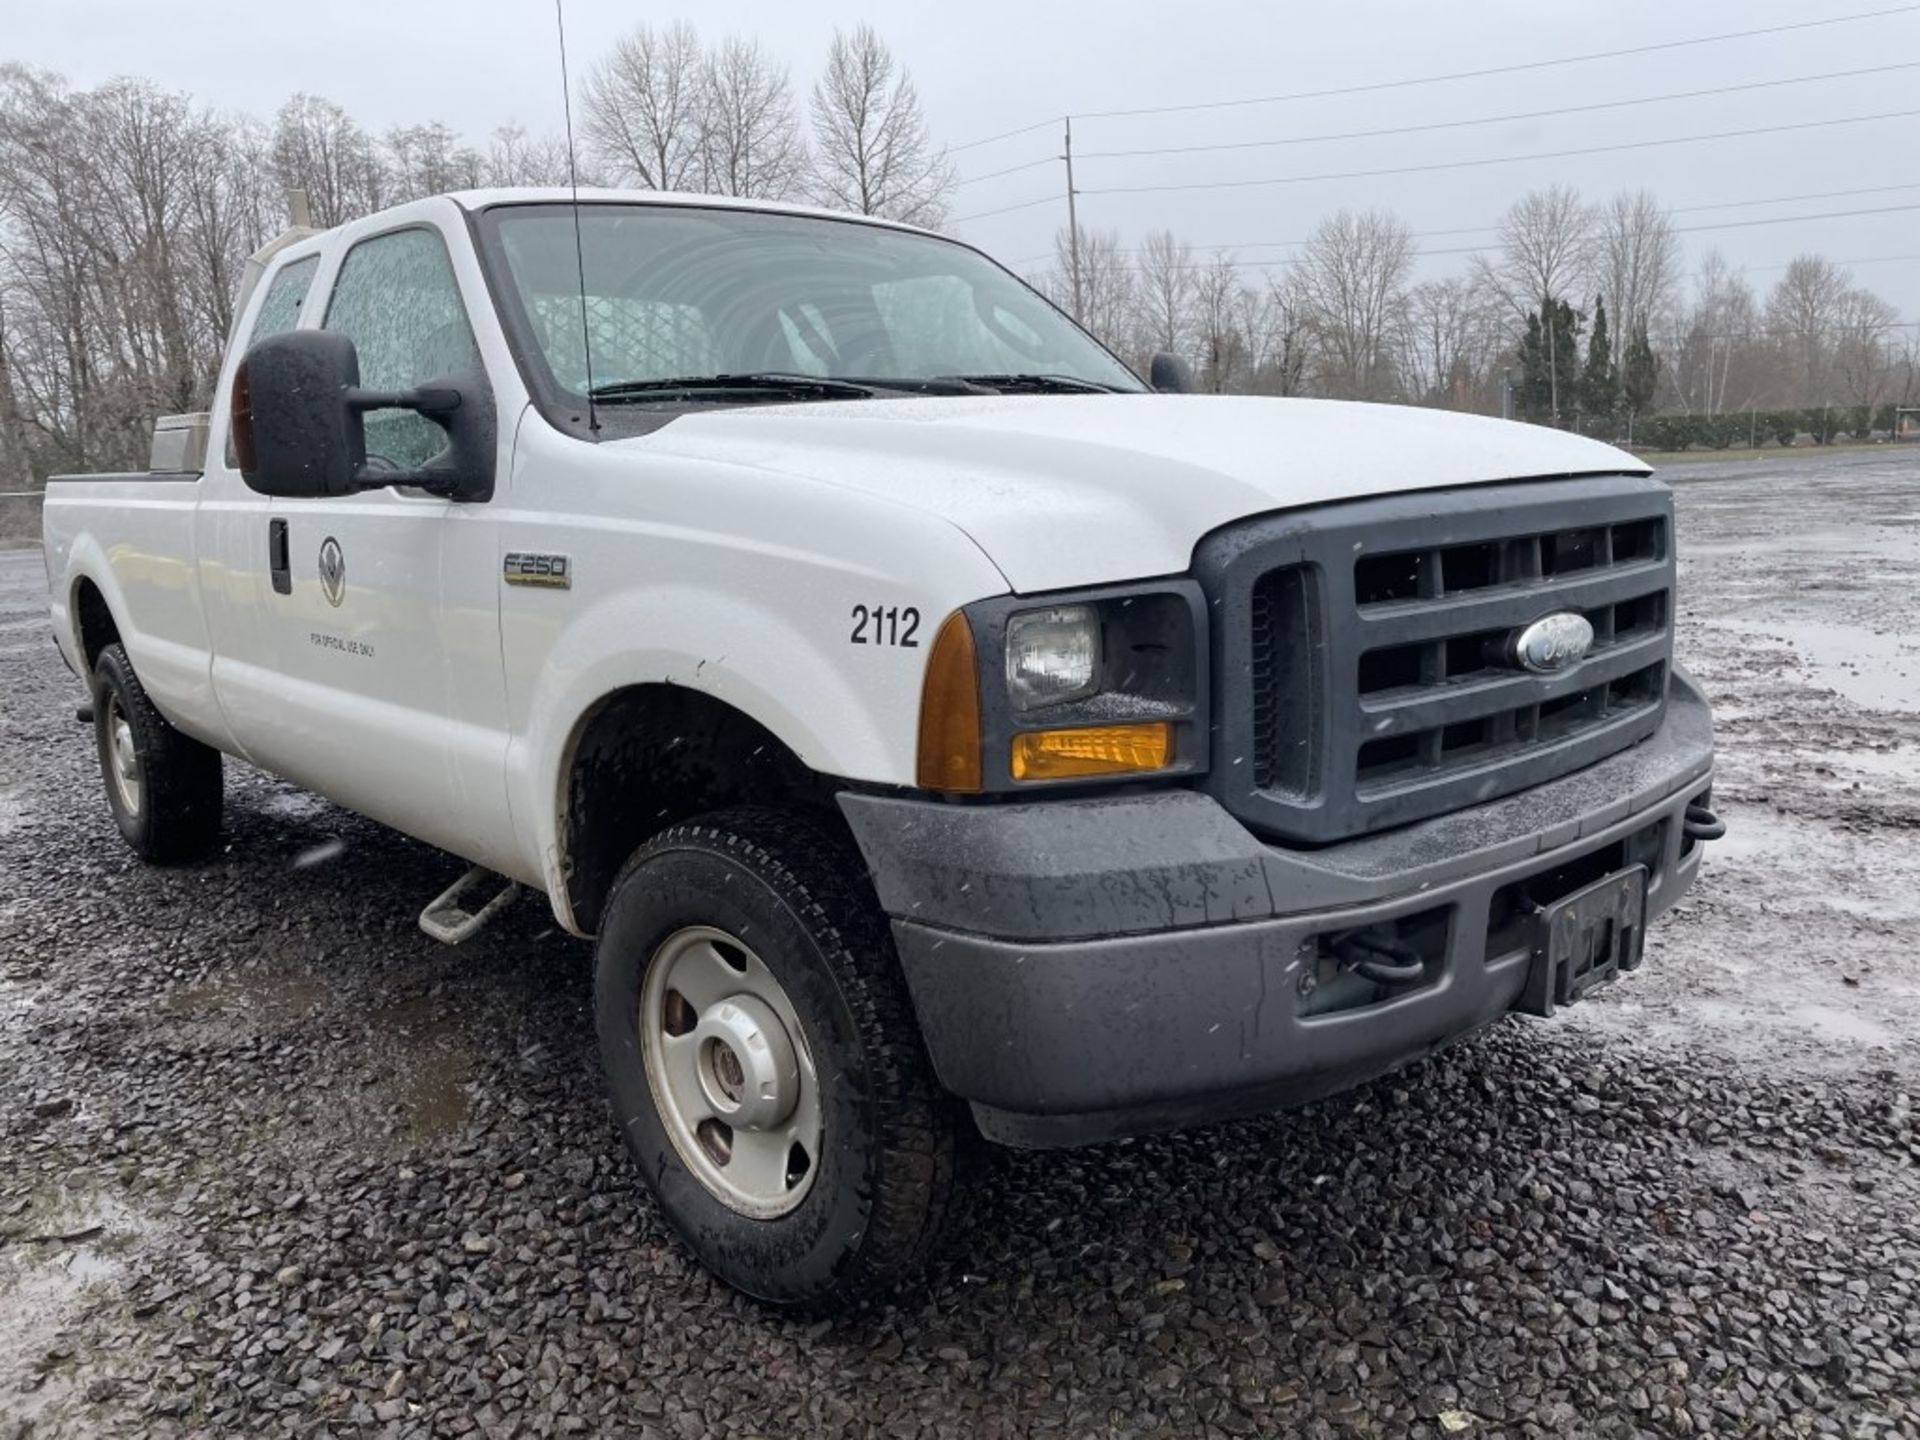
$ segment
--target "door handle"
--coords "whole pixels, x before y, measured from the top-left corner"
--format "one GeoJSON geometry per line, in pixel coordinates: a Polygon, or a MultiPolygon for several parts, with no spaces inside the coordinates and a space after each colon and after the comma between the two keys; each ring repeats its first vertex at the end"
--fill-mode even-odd
{"type": "Polygon", "coordinates": [[[269,552],[271,581],[274,592],[284,595],[290,594],[292,589],[288,527],[286,519],[274,518],[269,521],[269,552]]]}

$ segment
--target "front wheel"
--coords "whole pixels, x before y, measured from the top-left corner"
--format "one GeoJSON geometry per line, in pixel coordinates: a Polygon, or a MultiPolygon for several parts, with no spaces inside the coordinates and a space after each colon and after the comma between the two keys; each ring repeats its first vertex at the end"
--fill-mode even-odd
{"type": "Polygon", "coordinates": [[[954,1105],[940,1094],[922,1047],[887,928],[851,846],[819,825],[787,813],[748,810],[717,814],[671,828],[641,847],[615,880],[597,943],[596,1025],[616,1117],[644,1176],[671,1222],[710,1269],[738,1289],[770,1303],[832,1308],[882,1294],[925,1258],[951,1198],[957,1126],[954,1105]]]}

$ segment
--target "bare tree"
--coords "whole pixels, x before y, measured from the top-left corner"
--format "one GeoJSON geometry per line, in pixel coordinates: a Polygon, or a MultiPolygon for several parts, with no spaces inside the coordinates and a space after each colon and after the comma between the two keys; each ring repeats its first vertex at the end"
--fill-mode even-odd
{"type": "Polygon", "coordinates": [[[1823,257],[1805,253],[1793,259],[1769,296],[1766,309],[1767,326],[1786,353],[1793,357],[1796,397],[1804,405],[1817,405],[1826,401],[1832,336],[1844,298],[1851,287],[1849,274],[1823,257]]]}
{"type": "Polygon", "coordinates": [[[17,491],[29,488],[33,479],[25,428],[25,418],[21,412],[13,381],[12,337],[9,332],[5,289],[0,287],[0,490],[17,491]]]}
{"type": "Polygon", "coordinates": [[[1762,336],[1757,298],[1743,276],[1732,271],[1716,249],[1705,254],[1695,275],[1691,304],[1673,308],[1659,330],[1667,362],[1662,366],[1663,403],[1675,405],[1684,412],[1711,415],[1754,408],[1779,384],[1774,351],[1762,336]]]}
{"type": "Polygon", "coordinates": [[[1402,386],[1407,397],[1415,403],[1455,409],[1489,409],[1498,408],[1498,355],[1503,345],[1498,316],[1490,312],[1485,291],[1466,278],[1455,276],[1414,285],[1408,293],[1405,320],[1400,333],[1402,386]]]}
{"type": "Polygon", "coordinates": [[[1619,192],[1599,210],[1593,239],[1591,288],[1604,297],[1619,334],[1630,335],[1642,327],[1652,329],[1670,304],[1678,278],[1680,244],[1670,218],[1648,190],[1619,192]]]}
{"type": "Polygon", "coordinates": [[[1850,404],[1871,410],[1878,406],[1893,386],[1900,358],[1888,342],[1899,313],[1888,302],[1867,290],[1855,288],[1842,294],[1834,318],[1834,369],[1844,397],[1850,404]]]}
{"type": "MultiPolygon", "coordinates": [[[[564,139],[553,136],[531,139],[519,124],[508,124],[494,131],[483,165],[483,184],[496,187],[564,185],[572,178],[564,139]]],[[[588,183],[589,170],[583,167],[580,177],[582,183],[588,183]]]]}
{"type": "Polygon", "coordinates": [[[850,34],[836,30],[825,73],[813,88],[812,103],[816,190],[823,203],[838,208],[935,227],[943,223],[957,175],[944,150],[934,148],[910,77],[871,27],[862,23],[850,34]]]}
{"type": "Polygon", "coordinates": [[[1294,276],[1316,339],[1318,381],[1324,393],[1342,398],[1387,399],[1395,392],[1394,344],[1405,317],[1407,279],[1413,259],[1413,243],[1406,223],[1386,211],[1341,211],[1319,223],[1294,263],[1294,276]]]}
{"type": "Polygon", "coordinates": [[[1304,394],[1312,351],[1312,339],[1308,319],[1308,307],[1293,276],[1270,276],[1259,306],[1257,324],[1248,327],[1256,354],[1251,382],[1256,392],[1284,396],[1304,394]]]}
{"type": "MultiPolygon", "coordinates": [[[[1129,353],[1135,306],[1135,278],[1132,267],[1121,249],[1117,230],[1090,231],[1083,227],[1080,232],[1079,261],[1081,276],[1081,324],[1110,348],[1123,355],[1129,353]]],[[[1054,268],[1041,278],[1038,288],[1063,309],[1070,309],[1072,257],[1071,233],[1064,226],[1054,234],[1054,268]]]]}
{"type": "Polygon", "coordinates": [[[1183,355],[1189,335],[1189,299],[1192,289],[1194,268],[1191,248],[1168,231],[1157,231],[1147,235],[1138,262],[1135,287],[1139,348],[1149,354],[1157,351],[1183,355]]]}
{"type": "Polygon", "coordinates": [[[705,101],[700,143],[703,180],[707,190],[728,195],[784,199],[800,191],[806,177],[809,159],[797,125],[787,73],[767,57],[757,42],[730,36],[707,61],[704,73],[705,101]]]}
{"type": "Polygon", "coordinates": [[[412,199],[458,190],[476,188],[483,183],[486,161],[478,151],[462,144],[454,131],[442,122],[390,128],[384,140],[385,162],[393,201],[412,199]]]}
{"type": "Polygon", "coordinates": [[[698,190],[703,174],[702,142],[707,98],[706,61],[696,32],[682,21],[657,31],[645,23],[618,43],[613,52],[590,71],[581,89],[582,135],[590,152],[616,174],[651,190],[698,190]]]}
{"type": "Polygon", "coordinates": [[[1528,193],[1508,209],[1498,228],[1499,258],[1494,263],[1475,256],[1475,276],[1501,298],[1516,320],[1539,310],[1547,299],[1563,299],[1577,293],[1589,266],[1592,249],[1593,216],[1575,190],[1557,184],[1528,193]]]}
{"type": "Polygon", "coordinates": [[[1191,293],[1193,318],[1192,331],[1199,347],[1201,385],[1211,393],[1225,393],[1235,387],[1246,358],[1246,340],[1240,328],[1242,284],[1237,262],[1231,254],[1222,253],[1194,272],[1191,293]]]}
{"type": "Polygon", "coordinates": [[[286,103],[277,115],[273,143],[274,170],[280,189],[299,188],[308,195],[314,223],[324,229],[379,209],[386,201],[385,177],[372,142],[339,105],[319,97],[299,93],[286,103]]]}

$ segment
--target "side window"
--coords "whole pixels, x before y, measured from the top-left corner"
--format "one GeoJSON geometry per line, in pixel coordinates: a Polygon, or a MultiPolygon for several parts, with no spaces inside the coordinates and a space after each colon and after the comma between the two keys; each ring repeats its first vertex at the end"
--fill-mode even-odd
{"type": "Polygon", "coordinates": [[[313,255],[287,264],[272,277],[248,339],[248,344],[292,330],[318,268],[319,256],[313,255]]]}
{"type": "MultiPolygon", "coordinates": [[[[329,302],[324,327],[352,338],[357,351],[362,386],[372,389],[404,389],[479,366],[478,353],[443,240],[435,230],[412,228],[358,242],[344,259],[329,302]]],[[[387,463],[398,469],[416,469],[446,446],[446,433],[427,418],[402,410],[368,412],[365,425],[369,463],[387,463]]]]}
{"type": "MultiPolygon", "coordinates": [[[[261,340],[293,329],[318,268],[319,257],[314,255],[289,263],[277,271],[271,279],[246,341],[248,347],[261,340]]],[[[230,426],[225,449],[225,462],[228,469],[239,468],[230,426]]]]}

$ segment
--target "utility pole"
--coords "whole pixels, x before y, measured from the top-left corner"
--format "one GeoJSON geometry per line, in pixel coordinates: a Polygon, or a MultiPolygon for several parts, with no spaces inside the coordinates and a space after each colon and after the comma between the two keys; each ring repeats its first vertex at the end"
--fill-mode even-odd
{"type": "Polygon", "coordinates": [[[1071,116],[1063,117],[1064,133],[1064,151],[1062,157],[1065,165],[1066,187],[1069,221],[1069,261],[1073,318],[1078,322],[1083,321],[1082,286],[1080,255],[1080,239],[1077,221],[1076,189],[1074,182],[1072,144],[1071,116]]]}
{"type": "Polygon", "coordinates": [[[1542,305],[1543,315],[1547,322],[1549,357],[1550,399],[1550,414],[1553,427],[1558,428],[1560,423],[1558,405],[1557,328],[1557,313],[1550,294],[1542,305]]]}

